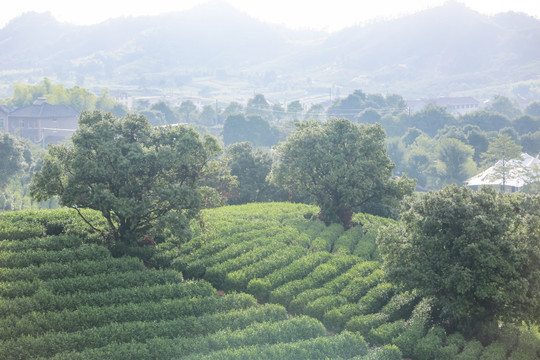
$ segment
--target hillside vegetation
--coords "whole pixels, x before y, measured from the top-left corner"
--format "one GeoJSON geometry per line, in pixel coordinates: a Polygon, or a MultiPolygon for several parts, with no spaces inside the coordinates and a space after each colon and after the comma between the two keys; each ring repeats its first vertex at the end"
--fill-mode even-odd
{"type": "MultiPolygon", "coordinates": [[[[75,212],[63,210],[0,213],[0,359],[52,358],[57,359],[149,359],[153,358],[220,359],[314,359],[318,358],[347,359],[534,359],[540,355],[540,335],[536,328],[501,327],[494,335],[496,340],[485,347],[476,339],[464,339],[460,334],[448,334],[430,320],[430,299],[420,299],[414,292],[401,292],[385,281],[376,244],[378,229],[392,220],[361,214],[353,216],[354,227],[346,231],[338,224],[325,225],[314,218],[318,211],[318,207],[289,203],[268,203],[224,207],[203,211],[198,220],[192,222],[193,239],[172,251],[158,245],[155,258],[172,259],[169,267],[164,260],[160,269],[149,269],[140,259],[132,257],[114,258],[96,235],[90,233],[75,212]]],[[[99,218],[96,213],[88,212],[86,216],[99,218]]]]}
{"type": "Polygon", "coordinates": [[[49,14],[27,13],[13,20],[0,30],[3,55],[0,59],[0,79],[7,83],[24,78],[35,82],[45,76],[67,82],[98,88],[106,86],[146,93],[161,89],[168,95],[172,89],[191,97],[194,93],[206,99],[250,97],[254,87],[274,98],[294,99],[300,97],[327,98],[330,87],[348,91],[359,88],[372,92],[386,93],[390,89],[409,97],[445,95],[458,92],[492,93],[493,88],[501,87],[509,90],[513,84],[529,84],[534,89],[538,84],[539,51],[537,46],[540,36],[540,21],[524,14],[505,13],[492,16],[482,15],[454,1],[401,18],[353,26],[331,34],[312,31],[291,30],[281,26],[266,24],[250,17],[225,3],[213,2],[182,12],[134,18],[119,18],[89,26],[75,26],[59,22],[49,14]]]}

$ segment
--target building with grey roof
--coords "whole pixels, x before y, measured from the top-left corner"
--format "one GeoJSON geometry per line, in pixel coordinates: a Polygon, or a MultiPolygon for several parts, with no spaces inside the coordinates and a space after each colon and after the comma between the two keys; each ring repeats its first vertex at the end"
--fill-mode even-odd
{"type": "Polygon", "coordinates": [[[36,143],[40,143],[44,146],[50,143],[57,143],[71,136],[78,127],[79,112],[61,104],[54,105],[47,103],[45,98],[38,98],[33,104],[28,106],[17,109],[9,113],[7,124],[7,128],[8,132],[28,139],[36,143]]]}

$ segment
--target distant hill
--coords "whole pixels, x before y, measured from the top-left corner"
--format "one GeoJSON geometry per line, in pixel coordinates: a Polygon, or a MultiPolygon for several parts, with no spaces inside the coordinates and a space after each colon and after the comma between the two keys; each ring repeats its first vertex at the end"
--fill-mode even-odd
{"type": "Polygon", "coordinates": [[[540,81],[540,21],[524,14],[508,13],[486,16],[453,2],[403,18],[352,27],[330,34],[313,31],[299,31],[260,22],[224,3],[215,2],[186,11],[155,16],[118,18],[90,26],[75,26],[58,22],[50,14],[27,13],[13,20],[0,31],[0,80],[7,83],[19,80],[39,81],[45,76],[62,81],[98,88],[105,86],[140,90],[165,87],[176,89],[189,86],[191,92],[199,91],[209,97],[218,97],[227,93],[252,95],[254,91],[282,96],[305,96],[327,93],[330,86],[347,90],[359,88],[369,92],[400,93],[405,96],[435,96],[530,81],[540,81]]]}

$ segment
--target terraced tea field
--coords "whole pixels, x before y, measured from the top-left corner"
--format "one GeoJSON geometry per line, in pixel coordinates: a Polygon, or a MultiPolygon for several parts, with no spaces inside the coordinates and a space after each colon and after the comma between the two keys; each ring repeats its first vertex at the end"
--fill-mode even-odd
{"type": "MultiPolygon", "coordinates": [[[[65,210],[0,213],[0,359],[330,359],[395,360],[407,357],[418,359],[536,359],[540,352],[540,343],[537,329],[508,328],[503,338],[484,348],[476,339],[466,341],[460,334],[446,335],[443,329],[429,322],[430,302],[413,293],[403,292],[386,283],[375,240],[378,228],[391,220],[361,214],[355,215],[356,227],[346,231],[338,224],[327,226],[313,218],[319,209],[307,205],[272,203],[225,207],[203,211],[200,218],[192,223],[193,239],[178,248],[165,251],[173,260],[170,265],[160,269],[152,269],[139,258],[131,257],[114,258],[96,235],[90,233],[75,213],[65,210]]],[[[87,213],[97,221],[99,215],[87,213]]]]}

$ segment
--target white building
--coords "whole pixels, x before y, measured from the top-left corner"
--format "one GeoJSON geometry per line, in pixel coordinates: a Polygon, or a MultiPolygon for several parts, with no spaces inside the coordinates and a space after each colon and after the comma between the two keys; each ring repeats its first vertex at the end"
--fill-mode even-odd
{"type": "MultiPolygon", "coordinates": [[[[533,157],[526,153],[522,153],[522,158],[507,161],[505,165],[510,168],[505,177],[504,182],[506,192],[513,192],[518,191],[524,186],[533,181],[533,178],[538,178],[540,175],[540,161],[538,157],[533,157]]],[[[502,189],[503,185],[503,179],[500,173],[496,169],[502,166],[502,160],[499,160],[496,164],[482,172],[472,177],[465,181],[466,185],[475,189],[483,185],[495,186],[502,189]]]]}

